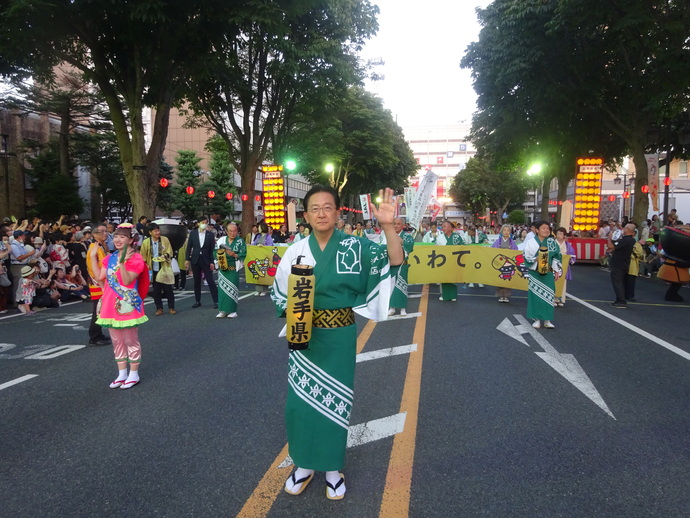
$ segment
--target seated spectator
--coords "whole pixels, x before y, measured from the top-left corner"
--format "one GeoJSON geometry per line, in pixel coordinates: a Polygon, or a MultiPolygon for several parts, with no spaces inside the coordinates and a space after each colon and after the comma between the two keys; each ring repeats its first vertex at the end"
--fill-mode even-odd
{"type": "Polygon", "coordinates": [[[88,289],[88,283],[85,279],[82,271],[79,265],[73,265],[66,273],[65,277],[67,281],[75,285],[83,287],[86,293],[90,293],[88,289]]]}
{"type": "Polygon", "coordinates": [[[60,301],[64,303],[65,302],[76,299],[83,300],[89,300],[88,291],[88,287],[81,286],[71,282],[67,279],[66,272],[61,267],[56,268],[55,283],[56,288],[60,294],[60,301]]]}
{"type": "Polygon", "coordinates": [[[53,277],[55,274],[55,270],[51,270],[48,274],[44,275],[38,274],[34,279],[36,282],[36,293],[33,300],[32,309],[37,307],[42,308],[58,307],[60,295],[55,288],[51,291],[51,285],[53,282],[53,277]]]}

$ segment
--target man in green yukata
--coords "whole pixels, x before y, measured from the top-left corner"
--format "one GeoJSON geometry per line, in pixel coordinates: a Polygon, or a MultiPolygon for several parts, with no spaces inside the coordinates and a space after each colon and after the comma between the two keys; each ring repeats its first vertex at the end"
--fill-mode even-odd
{"type": "MultiPolygon", "coordinates": [[[[442,245],[464,245],[462,238],[458,233],[454,232],[453,225],[449,220],[445,220],[442,225],[442,234],[439,235],[437,239],[437,244],[442,245]]],[[[441,295],[438,300],[445,301],[457,301],[457,284],[453,283],[443,283],[441,286],[441,295]]]]}
{"type": "Polygon", "coordinates": [[[298,290],[288,291],[288,278],[293,264],[312,265],[315,280],[311,335],[307,349],[291,350],[288,362],[288,391],[285,414],[289,454],[296,468],[285,483],[285,491],[292,495],[300,495],[312,480],[316,471],[324,471],[326,475],[326,497],[332,500],[341,500],[346,493],[343,470],[350,415],[352,408],[357,335],[357,328],[354,317],[355,312],[369,319],[382,320],[386,318],[394,280],[391,275],[391,268],[403,264],[404,256],[401,240],[393,226],[395,212],[393,191],[389,188],[379,192],[382,200],[374,214],[385,234],[388,245],[379,245],[368,239],[346,234],[334,228],[339,217],[340,198],[334,188],[316,185],[304,197],[305,217],[313,229],[311,235],[288,248],[278,267],[271,295],[280,317],[285,314],[289,297],[296,297],[298,290]]]}

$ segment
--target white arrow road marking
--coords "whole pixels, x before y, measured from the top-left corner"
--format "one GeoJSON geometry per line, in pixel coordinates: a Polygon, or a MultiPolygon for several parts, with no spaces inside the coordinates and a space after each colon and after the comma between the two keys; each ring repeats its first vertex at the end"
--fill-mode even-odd
{"type": "MultiPolygon", "coordinates": [[[[350,448],[358,446],[395,435],[403,431],[406,417],[406,412],[401,413],[359,424],[350,426],[348,432],[347,447],[350,448]]],[[[285,468],[294,464],[289,454],[278,466],[278,469],[285,468]]]]}
{"type": "Polygon", "coordinates": [[[31,375],[26,375],[21,377],[2,384],[0,384],[0,390],[2,390],[23,382],[38,376],[39,375],[29,374],[31,375]]]}
{"type": "Polygon", "coordinates": [[[529,347],[529,345],[525,339],[521,335],[527,331],[522,325],[516,326],[512,324],[508,318],[505,318],[497,328],[500,331],[512,338],[520,342],[529,347]]]}
{"type": "Polygon", "coordinates": [[[399,346],[363,353],[358,354],[355,361],[358,363],[365,361],[383,358],[391,356],[406,354],[417,351],[417,344],[411,344],[409,345],[399,346]]]}
{"type": "Polygon", "coordinates": [[[530,334],[545,351],[535,353],[568,381],[572,384],[612,418],[616,419],[591,381],[573,355],[560,353],[535,329],[529,323],[521,314],[513,314],[520,325],[513,326],[507,318],[497,327],[500,331],[526,344],[522,334],[530,334]]]}

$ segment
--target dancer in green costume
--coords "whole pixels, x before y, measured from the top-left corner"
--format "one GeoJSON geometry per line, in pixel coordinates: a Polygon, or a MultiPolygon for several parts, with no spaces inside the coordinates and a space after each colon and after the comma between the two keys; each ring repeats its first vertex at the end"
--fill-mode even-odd
{"type": "Polygon", "coordinates": [[[288,278],[292,265],[300,258],[301,263],[314,266],[315,287],[314,300],[314,322],[308,349],[291,351],[288,364],[288,393],[285,413],[289,452],[296,468],[285,484],[285,491],[292,495],[299,495],[312,480],[315,470],[326,472],[326,497],[339,501],[345,494],[344,477],[341,472],[344,462],[350,414],[352,407],[357,334],[354,312],[367,318],[381,320],[386,318],[392,286],[391,267],[399,265],[405,260],[402,244],[393,227],[394,210],[392,189],[381,191],[382,202],[374,214],[386,234],[387,246],[377,245],[368,239],[344,234],[334,228],[339,216],[340,199],[334,188],[316,185],[304,197],[305,215],[313,230],[311,235],[288,248],[279,265],[271,295],[280,317],[285,314],[288,300],[288,278]]]}
{"type": "MultiPolygon", "coordinates": [[[[447,220],[445,220],[442,225],[442,234],[438,235],[437,240],[437,244],[444,245],[463,245],[464,243],[461,236],[453,230],[453,226],[451,222],[447,220]]],[[[457,297],[457,284],[453,283],[443,283],[441,286],[441,295],[438,300],[445,301],[456,301],[457,297]]]]}
{"type": "Polygon", "coordinates": [[[234,318],[238,316],[237,312],[239,295],[239,268],[247,253],[245,241],[238,234],[238,228],[236,224],[231,222],[226,227],[227,236],[220,238],[216,243],[215,257],[219,264],[219,274],[218,279],[219,295],[218,300],[219,312],[215,318],[234,318]]]}
{"type": "MultiPolygon", "coordinates": [[[[398,307],[400,310],[400,315],[406,315],[408,296],[408,274],[409,266],[406,260],[399,268],[398,274],[395,278],[395,286],[390,301],[390,307],[388,315],[393,316],[398,307]]],[[[413,237],[408,233],[404,231],[404,222],[402,218],[395,218],[393,225],[397,235],[401,238],[406,258],[413,251],[415,242],[413,237]]]]}
{"type": "Polygon", "coordinates": [[[527,318],[534,319],[533,328],[540,328],[543,319],[545,328],[554,328],[552,321],[554,317],[555,283],[562,273],[562,257],[558,243],[551,235],[551,230],[548,222],[543,221],[536,223],[537,235],[525,242],[524,259],[529,268],[527,318]]]}

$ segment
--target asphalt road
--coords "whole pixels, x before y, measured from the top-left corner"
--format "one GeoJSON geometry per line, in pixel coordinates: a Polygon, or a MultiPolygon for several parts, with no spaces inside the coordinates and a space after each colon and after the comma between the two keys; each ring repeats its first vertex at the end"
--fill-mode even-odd
{"type": "Polygon", "coordinates": [[[516,291],[510,304],[498,304],[491,288],[460,288],[457,303],[439,302],[437,285],[411,287],[410,316],[371,324],[358,317],[362,353],[357,369],[350,446],[345,472],[348,492],[343,502],[327,501],[321,473],[299,498],[281,492],[282,482],[290,472],[283,419],[288,353],[270,298],[251,296],[252,288],[244,285],[238,319],[216,319],[208,291],[196,310],[191,292],[178,293],[177,315],[153,316],[140,330],[143,352],[140,384],[129,391],[107,389],[116,372],[110,347],[86,347],[90,304],[76,303],[30,316],[0,317],[0,517],[118,516],[207,517],[225,516],[598,517],[687,517],[690,509],[690,289],[680,290],[689,303],[664,303],[665,285],[656,279],[637,281],[637,302],[624,310],[609,307],[612,291],[607,273],[594,266],[576,265],[568,290],[575,296],[556,312],[555,330],[533,330],[525,324],[526,294],[516,291]]]}

